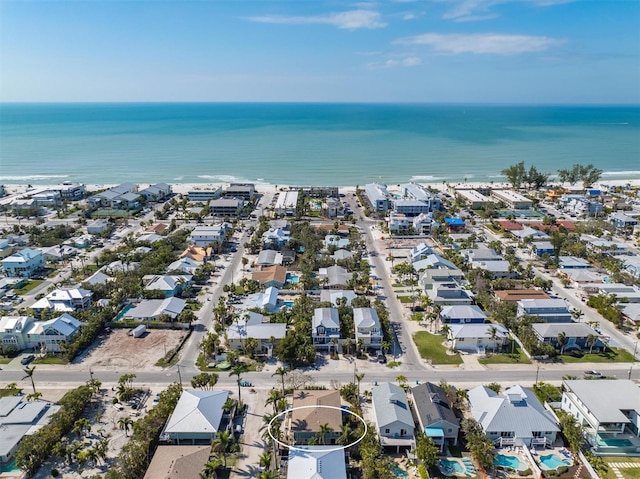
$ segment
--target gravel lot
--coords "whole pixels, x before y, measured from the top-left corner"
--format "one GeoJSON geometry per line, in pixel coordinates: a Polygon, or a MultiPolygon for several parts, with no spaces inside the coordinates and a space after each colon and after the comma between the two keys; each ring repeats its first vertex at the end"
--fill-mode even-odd
{"type": "Polygon", "coordinates": [[[74,364],[80,365],[84,368],[88,367],[101,368],[125,368],[129,370],[137,370],[146,369],[154,366],[156,362],[164,356],[165,352],[175,348],[186,334],[186,331],[172,330],[149,330],[145,337],[135,338],[128,336],[128,329],[115,329],[108,336],[89,351],[89,353],[74,361],[74,364]]]}

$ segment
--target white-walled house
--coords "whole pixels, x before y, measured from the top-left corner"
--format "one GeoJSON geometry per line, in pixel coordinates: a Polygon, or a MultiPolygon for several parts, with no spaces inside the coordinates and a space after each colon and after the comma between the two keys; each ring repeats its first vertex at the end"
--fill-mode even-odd
{"type": "Polygon", "coordinates": [[[498,324],[488,323],[482,324],[453,324],[449,325],[448,339],[451,341],[452,349],[483,354],[488,350],[493,352],[500,351],[507,345],[509,336],[508,331],[504,326],[498,324]]]}
{"type": "Polygon", "coordinates": [[[362,345],[364,349],[380,349],[382,344],[383,336],[380,321],[378,317],[377,312],[374,308],[353,308],[353,317],[356,341],[358,343],[362,340],[362,345]]]}
{"type": "Polygon", "coordinates": [[[28,278],[34,275],[39,270],[45,267],[45,260],[43,255],[40,251],[29,248],[25,248],[8,256],[0,261],[5,275],[11,277],[19,277],[28,278]]]}
{"type": "Polygon", "coordinates": [[[395,447],[397,453],[400,448],[411,448],[415,446],[415,438],[414,431],[415,427],[412,414],[404,390],[395,384],[388,382],[384,382],[372,388],[372,399],[376,425],[379,438],[383,447],[395,447]]]}

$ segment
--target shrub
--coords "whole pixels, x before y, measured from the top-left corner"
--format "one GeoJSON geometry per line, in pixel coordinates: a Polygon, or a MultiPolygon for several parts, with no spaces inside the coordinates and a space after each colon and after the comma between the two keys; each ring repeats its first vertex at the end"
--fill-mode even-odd
{"type": "Polygon", "coordinates": [[[532,472],[530,468],[526,468],[528,469],[522,471],[518,471],[518,475],[522,477],[527,476],[529,476],[532,472]]]}

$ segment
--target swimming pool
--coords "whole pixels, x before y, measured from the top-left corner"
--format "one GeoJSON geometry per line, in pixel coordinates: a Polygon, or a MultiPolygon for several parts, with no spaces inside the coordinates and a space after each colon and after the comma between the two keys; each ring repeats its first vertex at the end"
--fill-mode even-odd
{"type": "Polygon", "coordinates": [[[443,471],[443,472],[447,473],[448,471],[452,471],[455,473],[465,474],[465,469],[460,462],[456,460],[444,459],[439,460],[439,465],[443,471]]]}
{"type": "Polygon", "coordinates": [[[298,283],[299,281],[299,277],[298,275],[288,274],[286,276],[286,282],[291,283],[298,283]]]}
{"type": "Polygon", "coordinates": [[[392,472],[394,473],[396,477],[406,478],[410,477],[409,476],[408,472],[399,467],[398,464],[394,464],[392,468],[392,472]]]}
{"type": "Polygon", "coordinates": [[[597,436],[597,442],[599,446],[614,447],[632,447],[633,443],[629,439],[621,438],[611,438],[607,437],[597,436]]]}
{"type": "Polygon", "coordinates": [[[526,470],[526,465],[520,461],[518,457],[510,455],[497,454],[495,458],[494,463],[499,466],[506,467],[516,470],[526,470]]]}
{"type": "Polygon", "coordinates": [[[132,304],[128,304],[122,309],[114,319],[114,321],[118,321],[122,319],[128,311],[136,307],[132,304]]]}
{"type": "Polygon", "coordinates": [[[540,455],[539,459],[542,466],[547,469],[554,470],[562,466],[571,466],[572,462],[555,454],[550,454],[546,455],[540,455]]]}

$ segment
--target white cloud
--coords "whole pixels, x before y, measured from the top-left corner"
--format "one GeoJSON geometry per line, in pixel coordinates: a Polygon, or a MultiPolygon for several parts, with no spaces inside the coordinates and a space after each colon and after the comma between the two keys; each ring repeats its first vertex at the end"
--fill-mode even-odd
{"type": "Polygon", "coordinates": [[[412,20],[418,17],[415,14],[411,13],[407,13],[402,16],[403,20],[412,20]]]}
{"type": "Polygon", "coordinates": [[[351,30],[363,28],[373,29],[385,27],[386,25],[380,18],[380,13],[375,11],[358,9],[349,11],[335,13],[331,13],[327,15],[305,16],[270,15],[251,17],[246,20],[262,23],[283,24],[325,24],[332,25],[341,29],[351,29],[351,30]]]}
{"type": "Polygon", "coordinates": [[[496,18],[498,14],[489,12],[496,5],[518,2],[517,3],[529,4],[538,7],[546,7],[575,2],[577,0],[431,0],[437,3],[446,3],[453,6],[443,14],[442,18],[458,22],[467,21],[478,21],[496,18]]]}
{"type": "Polygon", "coordinates": [[[373,69],[383,68],[402,67],[411,67],[420,65],[422,63],[420,59],[416,57],[408,57],[401,59],[389,59],[383,62],[379,62],[371,63],[367,64],[367,67],[373,69]]]}
{"type": "Polygon", "coordinates": [[[393,43],[415,45],[426,45],[432,47],[436,52],[448,54],[458,54],[467,53],[482,54],[513,55],[525,53],[543,51],[555,45],[562,44],[564,40],[541,36],[514,35],[493,33],[469,34],[449,34],[428,33],[400,39],[393,43]]]}

